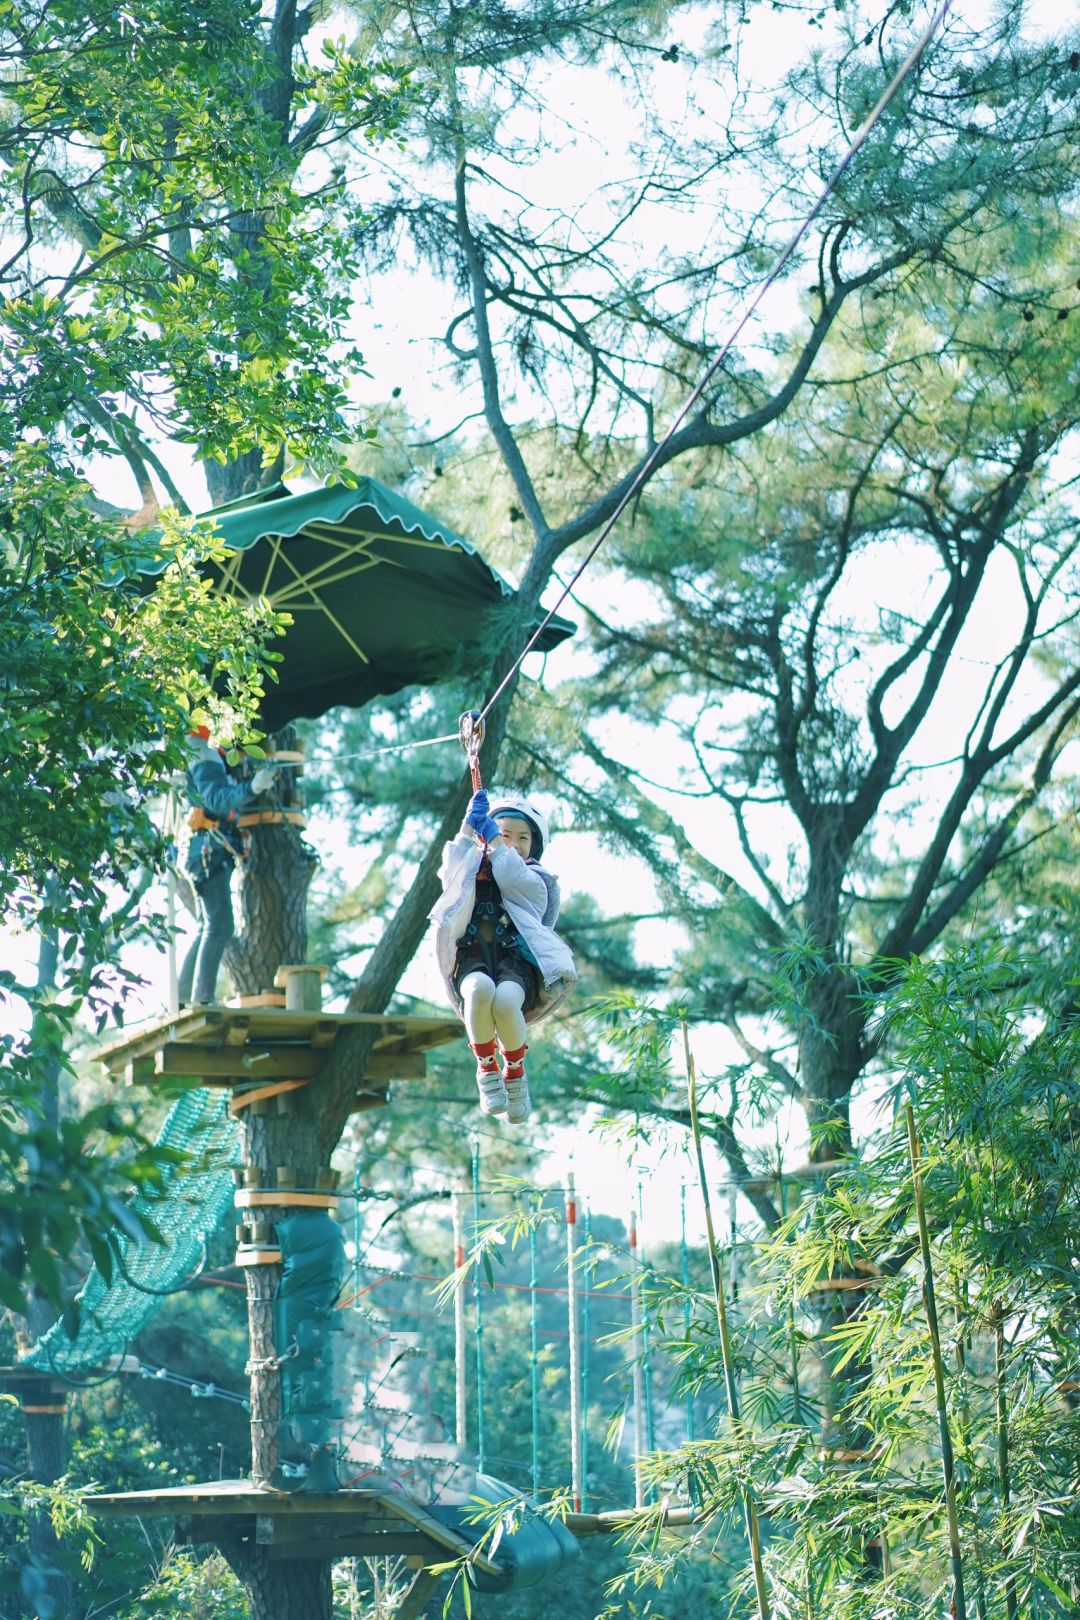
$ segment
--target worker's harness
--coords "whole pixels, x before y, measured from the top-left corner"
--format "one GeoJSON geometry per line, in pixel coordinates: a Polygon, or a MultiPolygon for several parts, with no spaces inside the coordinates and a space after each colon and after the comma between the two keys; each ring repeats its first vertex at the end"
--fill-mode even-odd
{"type": "Polygon", "coordinates": [[[187,817],[187,825],[192,832],[205,834],[207,841],[201,850],[204,869],[208,874],[210,844],[214,843],[227,851],[237,867],[246,859],[250,849],[250,834],[245,830],[238,828],[240,843],[239,848],[221,832],[219,819],[209,816],[201,806],[194,806],[187,817]]]}

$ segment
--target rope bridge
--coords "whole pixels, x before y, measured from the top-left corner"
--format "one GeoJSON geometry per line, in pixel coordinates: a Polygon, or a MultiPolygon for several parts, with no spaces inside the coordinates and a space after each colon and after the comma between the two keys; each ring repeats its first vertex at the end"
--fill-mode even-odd
{"type": "Polygon", "coordinates": [[[185,1092],[169,1110],[156,1143],[183,1156],[178,1162],[164,1166],[164,1186],[152,1194],[137,1193],[127,1207],[137,1222],[144,1216],[162,1235],[163,1243],[144,1238],[117,1238],[114,1276],[109,1282],[95,1265],[77,1297],[80,1314],[77,1335],[70,1339],[61,1321],[53,1325],[22,1361],[25,1365],[63,1374],[103,1366],[137,1336],[165,1296],[174,1291],[200,1265],[207,1240],[231,1206],[234,1187],[231,1167],[239,1152],[240,1128],[229,1112],[229,1092],[200,1088],[185,1092]]]}

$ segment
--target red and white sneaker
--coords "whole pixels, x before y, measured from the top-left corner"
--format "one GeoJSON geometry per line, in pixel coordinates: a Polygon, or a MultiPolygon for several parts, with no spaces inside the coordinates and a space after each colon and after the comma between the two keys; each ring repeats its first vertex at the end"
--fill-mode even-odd
{"type": "Polygon", "coordinates": [[[531,1114],[531,1103],[525,1071],[524,1057],[527,1047],[523,1045],[519,1048],[511,1051],[503,1050],[505,1063],[503,1080],[507,1102],[507,1118],[510,1123],[523,1123],[531,1114]]]}
{"type": "Polygon", "coordinates": [[[489,1115],[503,1114],[507,1112],[508,1102],[507,1093],[499,1066],[496,1040],[483,1043],[470,1043],[477,1060],[476,1075],[482,1112],[489,1115]]]}

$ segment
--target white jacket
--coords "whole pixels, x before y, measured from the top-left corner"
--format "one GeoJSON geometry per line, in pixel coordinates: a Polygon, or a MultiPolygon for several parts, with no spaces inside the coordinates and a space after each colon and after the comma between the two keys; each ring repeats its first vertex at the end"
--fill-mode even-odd
{"type": "MultiPolygon", "coordinates": [[[[539,969],[541,987],[537,1005],[525,1014],[526,1022],[535,1023],[561,1001],[577,978],[570,948],[554,932],[560,901],[558,879],[537,863],[525,861],[517,851],[497,840],[488,851],[493,876],[500,892],[504,909],[531,953],[539,969]]],[[[462,1001],[454,980],[458,944],[470,921],[476,898],[476,878],[485,851],[471,833],[461,833],[445,845],[440,871],[443,893],[429,914],[436,925],[435,942],[437,959],[452,1002],[462,1013],[462,1001]]]]}

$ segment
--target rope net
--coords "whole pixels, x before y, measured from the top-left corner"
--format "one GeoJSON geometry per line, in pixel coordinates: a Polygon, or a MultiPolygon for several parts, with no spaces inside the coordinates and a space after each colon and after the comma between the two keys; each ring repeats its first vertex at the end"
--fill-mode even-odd
{"type": "Polygon", "coordinates": [[[205,1243],[233,1202],[232,1166],[239,1146],[239,1126],[229,1112],[229,1092],[200,1089],[185,1092],[172,1107],[157,1138],[157,1145],[182,1153],[183,1159],[164,1168],[164,1186],[151,1196],[137,1192],[128,1206],[136,1220],[144,1215],[162,1235],[163,1242],[131,1238],[119,1239],[113,1280],[108,1283],[97,1266],[91,1270],[79,1294],[80,1318],[77,1335],[70,1339],[61,1321],[53,1325],[22,1361],[27,1365],[62,1373],[105,1367],[110,1357],[122,1352],[158,1308],[163,1297],[176,1290],[200,1263],[205,1243]]]}

